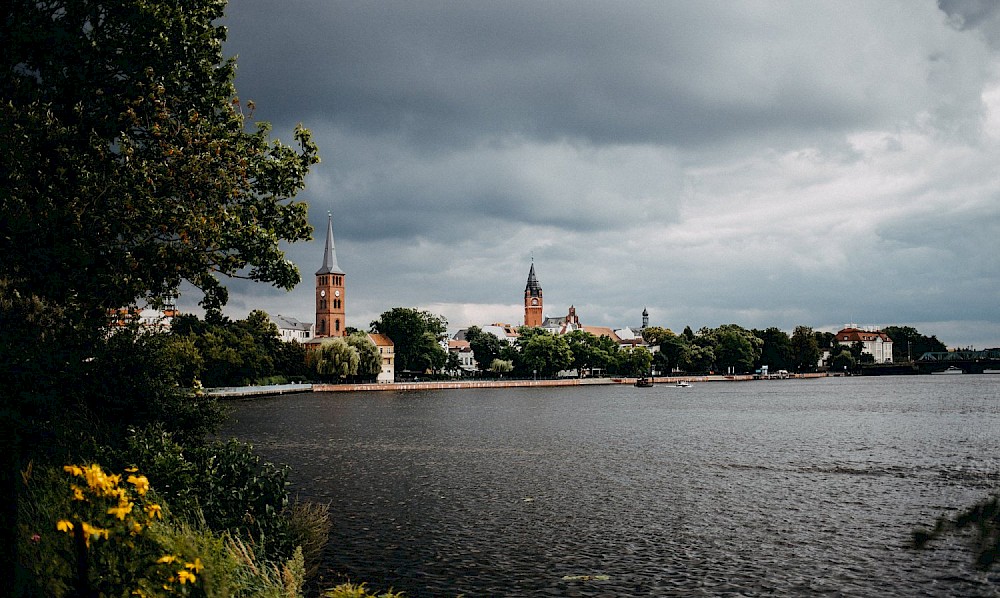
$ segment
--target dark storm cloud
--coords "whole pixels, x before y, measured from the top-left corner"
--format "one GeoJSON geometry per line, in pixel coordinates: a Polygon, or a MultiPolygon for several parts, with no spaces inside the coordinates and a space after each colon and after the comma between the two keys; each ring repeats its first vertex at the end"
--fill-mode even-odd
{"type": "Polygon", "coordinates": [[[657,324],[677,329],[734,322],[749,327],[839,326],[847,322],[914,325],[951,343],[1000,343],[1000,315],[995,313],[1000,265],[995,257],[1000,150],[1000,19],[993,3],[951,0],[856,2],[374,2],[233,0],[227,11],[228,53],[239,55],[237,87],[283,140],[300,121],[313,131],[323,156],[303,193],[318,240],[288,248],[306,281],[290,294],[237,284],[231,305],[312,319],[312,274],[319,265],[327,211],[332,211],[340,263],[350,275],[349,315],[361,328],[391,306],[435,306],[457,326],[516,318],[529,261],[535,257],[549,315],[562,315],[572,303],[589,325],[633,325],[645,305],[657,324]]]}
{"type": "MultiPolygon", "coordinates": [[[[853,22],[841,16],[851,11],[826,3],[743,5],[667,2],[628,3],[576,2],[431,3],[425,2],[287,2],[276,11],[272,3],[241,0],[229,8],[230,49],[240,54],[239,82],[242,92],[257,99],[264,118],[280,122],[323,119],[358,135],[404,135],[408,142],[432,147],[470,144],[481,138],[516,134],[545,141],[570,137],[600,144],[656,143],[683,146],[723,140],[737,136],[833,130],[882,122],[927,93],[902,66],[926,61],[928,56],[878,55],[883,49],[879,21],[853,22]]],[[[888,10],[874,18],[894,18],[888,10]]]]}

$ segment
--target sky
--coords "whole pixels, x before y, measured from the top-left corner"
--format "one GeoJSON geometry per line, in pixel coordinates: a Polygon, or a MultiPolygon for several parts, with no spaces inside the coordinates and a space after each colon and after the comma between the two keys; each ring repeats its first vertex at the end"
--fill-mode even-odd
{"type": "Polygon", "coordinates": [[[496,322],[523,323],[523,290],[532,260],[544,292],[545,315],[564,316],[572,304],[585,326],[639,326],[644,307],[652,324],[679,331],[733,323],[748,328],[837,330],[844,326],[911,326],[951,347],[1000,348],[1000,9],[990,1],[573,1],[433,2],[429,1],[231,0],[224,23],[230,33],[224,51],[238,60],[236,85],[241,99],[255,101],[257,119],[272,122],[273,136],[288,142],[298,122],[313,132],[322,156],[297,199],[307,202],[315,240],[284,247],[304,279],[291,293],[247,281],[230,281],[229,316],[242,317],[252,308],[314,322],[314,272],[321,266],[328,211],[332,215],[338,262],[346,273],[347,325],[363,329],[392,307],[416,307],[446,317],[450,330],[496,322]]]}

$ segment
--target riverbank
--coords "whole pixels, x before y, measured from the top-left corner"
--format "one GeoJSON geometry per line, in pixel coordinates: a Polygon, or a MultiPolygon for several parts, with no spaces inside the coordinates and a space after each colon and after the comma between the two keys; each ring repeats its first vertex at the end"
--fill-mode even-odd
{"type": "MultiPolygon", "coordinates": [[[[633,385],[637,380],[633,378],[570,378],[535,380],[514,379],[506,380],[466,380],[384,383],[342,384],[294,384],[207,389],[207,394],[220,398],[247,398],[309,392],[352,392],[411,391],[491,388],[514,388],[619,385],[633,385]]],[[[672,385],[682,381],[690,383],[715,382],[736,382],[760,380],[752,375],[708,375],[704,376],[685,376],[655,377],[653,381],[655,385],[672,385]]],[[[793,374],[789,378],[823,378],[828,374],[793,374]]]]}

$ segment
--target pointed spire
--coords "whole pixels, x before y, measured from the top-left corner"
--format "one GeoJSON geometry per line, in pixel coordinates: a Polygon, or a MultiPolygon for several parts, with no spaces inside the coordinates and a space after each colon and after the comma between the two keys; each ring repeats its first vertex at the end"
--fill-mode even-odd
{"type": "Polygon", "coordinates": [[[334,241],[332,223],[332,213],[328,211],[328,227],[322,267],[316,273],[316,275],[329,274],[345,274],[340,268],[337,262],[334,241]]]}
{"type": "Polygon", "coordinates": [[[525,290],[525,293],[531,296],[540,296],[542,291],[541,287],[536,277],[533,260],[532,261],[525,290]]]}

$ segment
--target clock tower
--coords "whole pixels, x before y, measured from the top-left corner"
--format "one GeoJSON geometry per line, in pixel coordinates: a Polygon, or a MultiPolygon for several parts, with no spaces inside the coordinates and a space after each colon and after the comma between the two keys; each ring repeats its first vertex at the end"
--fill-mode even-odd
{"type": "Polygon", "coordinates": [[[524,304],[525,308],[524,325],[528,327],[541,327],[543,320],[543,296],[542,289],[536,277],[533,261],[532,262],[524,294],[524,304]]]}
{"type": "Polygon", "coordinates": [[[337,264],[332,225],[332,216],[328,211],[328,227],[322,266],[316,273],[316,314],[315,337],[337,337],[344,336],[346,327],[345,310],[345,289],[344,282],[345,274],[337,264]]]}

